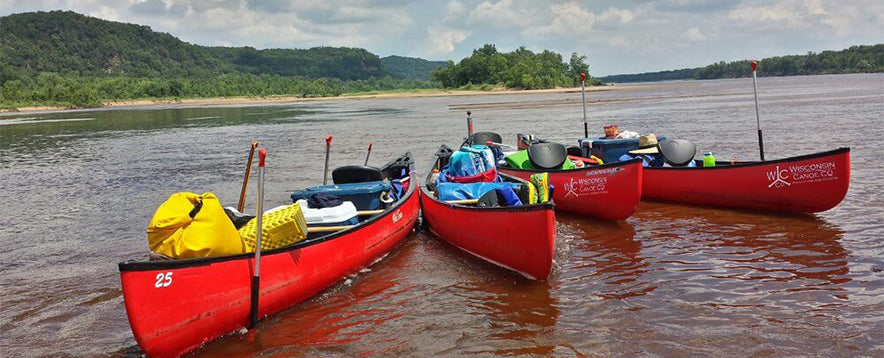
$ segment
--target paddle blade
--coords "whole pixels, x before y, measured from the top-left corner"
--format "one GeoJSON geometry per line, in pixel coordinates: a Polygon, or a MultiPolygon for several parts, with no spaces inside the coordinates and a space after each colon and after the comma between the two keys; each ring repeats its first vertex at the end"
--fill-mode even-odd
{"type": "Polygon", "coordinates": [[[586,76],[586,74],[585,73],[581,73],[580,75],[582,83],[583,81],[584,83],[586,76]]]}
{"type": "Polygon", "coordinates": [[[263,148],[261,148],[258,153],[259,153],[259,167],[265,167],[266,150],[263,148]]]}
{"type": "Polygon", "coordinates": [[[752,61],[750,62],[751,66],[753,72],[756,72],[757,67],[757,63],[756,61],[752,61]]]}

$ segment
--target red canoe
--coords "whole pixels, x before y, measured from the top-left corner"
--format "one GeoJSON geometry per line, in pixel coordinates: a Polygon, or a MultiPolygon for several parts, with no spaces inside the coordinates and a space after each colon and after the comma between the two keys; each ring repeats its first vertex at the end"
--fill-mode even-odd
{"type": "MultiPolygon", "coordinates": [[[[644,167],[642,195],[646,198],[684,203],[770,211],[808,213],[824,211],[832,208],[839,204],[847,193],[850,177],[850,161],[849,148],[841,148],[836,150],[764,162],[717,162],[715,167],[644,167]]],[[[698,165],[702,166],[702,161],[698,161],[698,165]]]]}
{"type": "MultiPolygon", "coordinates": [[[[153,261],[128,261],[119,264],[125,306],[133,334],[140,348],[150,357],[177,357],[211,340],[246,327],[250,320],[250,286],[254,261],[253,253],[232,256],[181,260],[153,261]]],[[[259,317],[263,317],[280,311],[305,300],[338,281],[368,266],[387,253],[410,233],[417,220],[419,212],[419,196],[416,192],[417,181],[414,177],[402,199],[383,212],[349,229],[321,237],[302,241],[291,246],[261,253],[259,317]]]]}
{"type": "MultiPolygon", "coordinates": [[[[431,232],[443,240],[467,252],[494,264],[517,272],[529,278],[540,280],[546,279],[551,272],[554,254],[555,234],[554,205],[550,202],[545,203],[510,207],[479,207],[447,203],[439,200],[423,185],[421,193],[421,206],[423,219],[431,232]]],[[[517,178],[502,175],[503,178],[512,181],[521,181],[517,178]]]]}
{"type": "MultiPolygon", "coordinates": [[[[557,210],[560,210],[612,220],[623,220],[629,217],[635,212],[642,195],[642,171],[641,159],[627,161],[568,170],[548,170],[550,183],[554,188],[553,197],[557,210]]],[[[543,171],[500,167],[501,172],[518,177],[525,180],[529,180],[531,175],[543,171]]]]}

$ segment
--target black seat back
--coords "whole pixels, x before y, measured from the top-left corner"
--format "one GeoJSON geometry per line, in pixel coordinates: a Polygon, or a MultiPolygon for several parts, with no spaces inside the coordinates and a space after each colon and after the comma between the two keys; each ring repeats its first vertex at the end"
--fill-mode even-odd
{"type": "Polygon", "coordinates": [[[334,169],[332,173],[332,177],[334,184],[340,184],[357,183],[383,180],[383,175],[381,170],[375,167],[359,165],[350,165],[348,166],[344,166],[334,169]]]}
{"type": "Polygon", "coordinates": [[[581,148],[577,146],[569,146],[565,149],[567,150],[567,155],[569,155],[581,157],[583,156],[581,148]]]}
{"type": "Polygon", "coordinates": [[[686,140],[680,139],[674,139],[672,140],[664,140],[658,143],[658,148],[665,162],[675,167],[688,165],[692,161],[696,153],[696,146],[692,143],[686,140]]]}
{"type": "Polygon", "coordinates": [[[567,153],[566,148],[562,144],[550,142],[544,142],[542,143],[536,143],[529,146],[528,151],[529,160],[536,168],[545,169],[560,169],[567,158],[567,153]]]}
{"type": "Polygon", "coordinates": [[[488,141],[496,143],[502,143],[502,138],[499,134],[491,132],[477,132],[472,135],[470,142],[471,145],[486,145],[488,141]]]}

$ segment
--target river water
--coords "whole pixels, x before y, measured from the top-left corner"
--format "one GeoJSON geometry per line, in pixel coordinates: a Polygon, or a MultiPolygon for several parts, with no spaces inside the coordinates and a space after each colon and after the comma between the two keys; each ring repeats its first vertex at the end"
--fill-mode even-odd
{"type": "MultiPolygon", "coordinates": [[[[533,282],[464,254],[418,229],[379,264],[262,323],[256,331],[219,339],[194,352],[192,356],[492,356],[496,355],[577,356],[884,356],[884,190],[884,74],[764,78],[758,80],[767,159],[851,146],[853,172],[848,196],[837,208],[816,215],[784,216],[643,201],[634,217],[622,222],[608,222],[558,213],[556,266],[548,282],[533,282]]],[[[520,131],[569,144],[582,134],[580,93],[558,93],[383,99],[353,99],[250,106],[164,106],[0,115],[0,301],[0,356],[140,356],[128,325],[116,263],[146,257],[146,225],[156,207],[174,191],[215,192],[225,203],[236,204],[249,141],[256,138],[267,150],[267,206],[289,202],[287,191],[321,182],[324,136],[333,134],[332,167],[362,162],[369,139],[374,141],[371,163],[379,165],[403,151],[412,151],[422,174],[439,143],[457,144],[466,132],[465,109],[472,109],[477,130],[497,131],[510,143],[520,131]]],[[[588,111],[592,131],[600,135],[604,124],[617,124],[623,129],[693,140],[701,151],[714,151],[718,159],[758,159],[751,79],[668,83],[660,86],[590,93],[588,111]]],[[[247,210],[253,210],[252,190],[247,210]]]]}

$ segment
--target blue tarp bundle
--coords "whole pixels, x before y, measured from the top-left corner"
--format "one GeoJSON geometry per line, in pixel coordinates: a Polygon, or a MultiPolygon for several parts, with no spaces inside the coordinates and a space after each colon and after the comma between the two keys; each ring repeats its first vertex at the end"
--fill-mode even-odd
{"type": "Polygon", "coordinates": [[[499,190],[508,201],[508,206],[512,206],[523,205],[514,192],[520,189],[520,184],[515,183],[497,182],[490,183],[486,182],[476,183],[458,183],[444,182],[438,184],[436,190],[438,198],[443,201],[473,199],[477,199],[488,192],[494,190],[499,190]]]}

